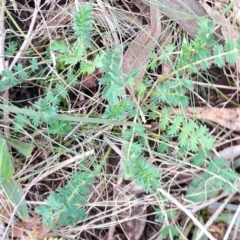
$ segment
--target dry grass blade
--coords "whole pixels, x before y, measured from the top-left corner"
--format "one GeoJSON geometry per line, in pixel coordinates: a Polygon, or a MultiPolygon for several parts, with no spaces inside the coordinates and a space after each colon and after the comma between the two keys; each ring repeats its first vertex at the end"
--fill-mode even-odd
{"type": "Polygon", "coordinates": [[[36,22],[38,13],[40,8],[40,0],[36,0],[35,3],[35,7],[32,18],[31,24],[29,28],[28,32],[23,43],[14,59],[9,67],[10,71],[12,69],[24,53],[28,47],[35,34],[33,32],[34,27],[36,22]]]}

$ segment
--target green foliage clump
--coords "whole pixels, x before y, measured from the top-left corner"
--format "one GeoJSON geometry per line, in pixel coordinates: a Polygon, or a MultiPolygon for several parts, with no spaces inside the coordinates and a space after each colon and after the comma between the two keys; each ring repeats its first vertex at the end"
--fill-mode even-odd
{"type": "Polygon", "coordinates": [[[90,172],[74,172],[70,181],[66,184],[64,188],[59,189],[55,192],[51,193],[45,201],[45,205],[39,206],[35,211],[42,216],[43,223],[45,227],[49,227],[53,228],[70,225],[74,225],[79,221],[84,219],[85,217],[84,205],[87,203],[87,199],[90,194],[90,190],[89,186],[93,185],[94,177],[98,174],[98,171],[94,171],[90,172]]]}
{"type": "Polygon", "coordinates": [[[128,156],[125,157],[124,168],[124,175],[126,179],[133,178],[137,184],[143,188],[147,193],[152,193],[161,187],[160,178],[160,172],[154,165],[150,163],[139,153],[133,152],[135,151],[131,149],[131,151],[128,156]]]}
{"type": "Polygon", "coordinates": [[[190,183],[187,193],[186,197],[190,202],[198,203],[210,198],[214,196],[220,192],[224,188],[228,193],[232,193],[237,190],[234,184],[238,178],[237,172],[230,167],[226,160],[226,159],[217,157],[210,161],[206,162],[206,172],[199,175],[190,183]]]}
{"type": "Polygon", "coordinates": [[[106,51],[102,60],[102,64],[101,69],[105,74],[104,75],[100,80],[100,83],[105,86],[103,92],[103,97],[108,101],[109,105],[113,106],[118,104],[121,98],[125,96],[125,92],[123,82],[121,78],[120,65],[120,47],[116,45],[114,51],[106,51]]]}
{"type": "MultiPolygon", "coordinates": [[[[214,140],[209,133],[207,127],[192,119],[187,119],[183,113],[173,116],[171,107],[178,107],[183,109],[190,104],[190,94],[193,89],[193,83],[189,76],[193,73],[198,73],[199,69],[208,70],[213,62],[220,68],[227,62],[231,64],[236,64],[236,53],[240,53],[240,41],[227,40],[224,46],[216,43],[213,35],[215,26],[211,21],[203,19],[199,23],[199,29],[197,38],[189,42],[183,41],[180,52],[174,53],[175,45],[166,46],[166,53],[161,55],[160,60],[169,63],[171,55],[176,55],[175,70],[168,79],[158,83],[150,96],[151,103],[146,107],[136,106],[136,102],[129,97],[125,91],[126,86],[133,85],[135,73],[124,78],[120,70],[122,47],[116,46],[111,50],[95,50],[91,45],[91,38],[93,22],[92,3],[81,4],[73,16],[73,29],[75,33],[76,41],[70,42],[56,40],[52,42],[50,48],[56,56],[56,68],[60,71],[57,75],[52,73],[44,96],[37,100],[30,109],[36,112],[36,116],[27,116],[23,114],[17,114],[15,118],[15,130],[20,131],[28,125],[34,127],[45,126],[47,133],[62,137],[68,134],[74,127],[70,121],[54,120],[68,94],[68,88],[75,85],[80,75],[91,75],[94,71],[99,69],[103,74],[99,81],[101,87],[103,87],[102,96],[107,103],[103,118],[122,120],[129,118],[139,121],[139,108],[149,119],[158,120],[161,133],[159,137],[158,151],[165,154],[170,152],[169,148],[172,142],[176,142],[177,152],[180,160],[188,154],[192,154],[191,164],[200,167],[206,165],[206,172],[193,180],[188,191],[188,200],[197,202],[200,192],[204,196],[206,182],[210,183],[207,192],[207,197],[211,197],[215,190],[226,187],[230,192],[234,190],[233,185],[237,178],[237,173],[226,168],[227,164],[222,158],[205,163],[210,151],[214,145],[214,140]]],[[[87,172],[81,172],[75,171],[65,187],[58,189],[57,192],[51,193],[42,206],[37,207],[37,212],[41,215],[45,226],[53,228],[69,225],[73,225],[85,218],[84,208],[90,194],[90,185],[94,183],[94,178],[99,172],[95,171],[87,172]]],[[[153,193],[162,186],[161,173],[157,166],[147,161],[145,156],[147,132],[144,127],[133,127],[122,132],[122,137],[124,148],[124,179],[132,179],[148,193],[153,193]]],[[[2,74],[4,80],[0,82],[0,92],[16,85],[30,78],[39,68],[40,63],[35,58],[31,58],[29,67],[25,68],[20,63],[13,67],[13,71],[4,70],[2,74]]],[[[152,82],[147,78],[135,88],[138,101],[144,99],[152,82]]],[[[179,228],[168,226],[162,230],[162,237],[179,236],[179,228]]],[[[8,44],[8,56],[13,55],[17,48],[17,44],[8,44]]],[[[150,69],[156,69],[156,61],[150,63],[150,69]]]]}
{"type": "Polygon", "coordinates": [[[142,136],[146,133],[144,128],[136,128],[136,127],[132,130],[125,130],[123,133],[123,138],[130,142],[125,144],[125,148],[124,171],[124,177],[127,179],[131,178],[148,193],[152,193],[161,187],[161,183],[160,179],[161,175],[159,169],[152,164],[148,162],[143,153],[144,149],[141,141],[137,142],[132,142],[131,139],[142,136]]]}
{"type": "MultiPolygon", "coordinates": [[[[237,56],[240,50],[240,37],[236,41],[229,39],[225,41],[225,45],[220,44],[214,39],[214,35],[215,23],[207,18],[202,18],[204,19],[199,20],[199,27],[197,37],[189,42],[183,41],[179,55],[177,52],[176,61],[176,71],[179,76],[181,76],[184,74],[199,73],[199,68],[205,70],[209,69],[211,66],[211,64],[214,64],[221,68],[227,63],[236,64],[237,56]]],[[[168,45],[166,49],[166,53],[162,54],[160,58],[163,62],[170,62],[170,55],[175,54],[173,53],[175,46],[173,45],[168,45]]]]}
{"type": "Polygon", "coordinates": [[[75,32],[75,34],[79,37],[81,41],[85,46],[89,46],[91,42],[91,31],[93,22],[92,9],[92,4],[90,3],[86,3],[88,4],[83,4],[79,5],[78,10],[74,13],[73,20],[73,28],[75,32]]]}
{"type": "Polygon", "coordinates": [[[175,106],[180,106],[185,107],[189,105],[189,97],[184,94],[188,91],[193,90],[193,84],[191,80],[187,79],[177,78],[179,79],[170,80],[166,81],[163,83],[158,84],[152,96],[154,101],[156,101],[162,104],[165,104],[175,106]]]}
{"type": "MultiPolygon", "coordinates": [[[[66,75],[68,76],[66,85],[59,82],[55,84],[51,83],[47,89],[46,96],[39,99],[30,109],[37,111],[38,115],[28,117],[18,113],[15,118],[15,129],[17,132],[28,125],[36,127],[44,123],[47,127],[49,133],[61,136],[67,135],[72,130],[73,126],[71,123],[63,121],[55,121],[55,117],[59,111],[59,106],[61,102],[67,95],[67,88],[76,84],[76,76],[73,75],[70,68],[70,72],[66,75]]],[[[84,53],[90,44],[90,34],[93,22],[92,11],[92,6],[89,2],[88,4],[81,4],[78,10],[74,13],[73,28],[78,37],[70,50],[66,42],[57,40],[51,44],[51,49],[57,53],[57,62],[61,69],[61,65],[71,65],[73,66],[81,61],[83,61],[81,69],[81,73],[92,73],[96,67],[99,67],[99,55],[93,63],[87,65],[87,61],[84,57],[84,53]]],[[[23,68],[21,64],[17,64],[14,68],[17,74],[14,74],[10,71],[6,70],[3,74],[11,86],[15,85],[28,76],[28,73],[23,68]]],[[[32,59],[30,72],[39,69],[36,63],[36,59],[32,59]]],[[[10,44],[9,48],[13,49],[15,47],[10,44]]],[[[53,75],[52,78],[57,77],[53,75]]]]}
{"type": "Polygon", "coordinates": [[[161,112],[160,127],[160,128],[165,130],[167,134],[168,137],[176,137],[178,138],[179,146],[195,153],[200,149],[212,149],[213,145],[214,145],[214,141],[210,134],[209,135],[209,131],[206,126],[202,125],[196,121],[192,119],[187,120],[183,114],[176,115],[173,119],[174,120],[170,120],[171,113],[169,108],[163,108],[161,112]]]}

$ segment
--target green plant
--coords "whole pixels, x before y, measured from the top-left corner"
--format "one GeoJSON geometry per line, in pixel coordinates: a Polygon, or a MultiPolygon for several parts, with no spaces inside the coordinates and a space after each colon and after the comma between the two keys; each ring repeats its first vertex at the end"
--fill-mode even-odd
{"type": "Polygon", "coordinates": [[[197,37],[189,42],[184,41],[179,52],[174,52],[175,45],[168,45],[165,53],[159,58],[164,62],[170,62],[170,56],[175,56],[175,71],[170,73],[168,77],[174,74],[174,79],[166,81],[160,82],[154,90],[151,95],[154,101],[149,107],[152,112],[150,116],[153,119],[160,118],[160,128],[164,131],[164,136],[160,136],[160,143],[158,149],[161,153],[169,152],[170,145],[167,143],[174,141],[172,140],[178,138],[178,159],[184,160],[186,155],[192,153],[191,162],[195,167],[206,167],[206,172],[199,175],[190,184],[187,194],[187,199],[192,202],[201,202],[215,195],[224,187],[229,193],[237,191],[235,183],[238,179],[238,174],[229,165],[226,160],[221,158],[210,159],[209,151],[214,147],[214,139],[209,133],[208,129],[197,121],[193,119],[186,119],[184,112],[184,107],[188,107],[190,98],[184,93],[193,91],[192,81],[185,77],[193,74],[199,74],[199,69],[206,70],[213,64],[221,67],[227,63],[232,64],[236,64],[236,59],[240,52],[240,38],[236,41],[230,40],[226,40],[224,46],[216,42],[213,35],[215,27],[214,23],[208,19],[201,19],[199,22],[199,29],[197,37]],[[165,105],[178,106],[183,109],[182,114],[178,114],[171,117],[173,112],[171,108],[165,105]],[[158,109],[159,104],[165,104],[160,113],[158,109]]]}
{"type": "MultiPolygon", "coordinates": [[[[150,78],[145,78],[136,88],[136,95],[137,101],[133,101],[125,89],[129,86],[134,86],[134,78],[137,73],[123,76],[120,70],[123,47],[116,45],[110,49],[108,47],[96,50],[92,44],[92,35],[93,23],[92,4],[80,4],[78,10],[74,13],[73,24],[74,34],[73,39],[59,40],[53,41],[49,47],[48,51],[53,51],[56,61],[56,71],[51,71],[44,80],[44,94],[29,108],[21,109],[1,105],[0,108],[16,113],[14,126],[17,133],[29,127],[33,130],[43,127],[47,134],[61,139],[73,130],[75,126],[74,122],[89,123],[91,128],[94,124],[117,125],[125,125],[125,129],[113,129],[111,133],[119,138],[124,150],[124,179],[133,179],[145,192],[153,194],[164,185],[165,180],[161,173],[161,167],[149,161],[147,157],[159,154],[169,157],[168,162],[180,161],[184,165],[186,161],[186,156],[191,158],[189,165],[193,167],[205,167],[207,171],[193,180],[187,193],[188,201],[198,202],[199,192],[205,193],[205,183],[211,181],[210,193],[206,193],[207,199],[226,185],[229,192],[235,191],[234,183],[237,179],[236,173],[228,167],[226,160],[210,160],[209,151],[214,147],[214,140],[206,126],[194,119],[189,119],[184,115],[184,108],[189,106],[191,102],[190,94],[194,89],[190,74],[199,72],[199,68],[206,70],[214,63],[221,68],[227,61],[231,64],[236,63],[236,55],[240,49],[240,40],[236,42],[228,40],[224,46],[217,44],[213,36],[215,26],[210,20],[202,19],[199,23],[199,30],[197,38],[188,42],[184,40],[179,51],[175,51],[176,46],[172,44],[166,47],[166,52],[158,58],[156,54],[151,54],[150,70],[154,70],[158,61],[167,62],[174,56],[174,70],[166,76],[156,82],[150,78]],[[93,74],[97,70],[101,70],[102,76],[99,80],[101,92],[105,105],[101,113],[79,116],[63,115],[60,111],[64,109],[64,102],[68,94],[68,89],[76,84],[79,77],[93,74]],[[153,134],[147,125],[140,123],[140,111],[150,120],[158,121],[159,132],[154,140],[157,145],[157,152],[150,151],[149,140],[153,134]],[[182,108],[183,114],[174,115],[173,107],[182,108]],[[150,104],[141,105],[141,101],[149,97],[150,104]],[[172,153],[173,142],[176,150],[174,157],[172,153]],[[152,85],[156,86],[149,95],[149,89],[152,85]]],[[[75,171],[65,186],[50,194],[42,206],[37,207],[37,213],[42,216],[44,225],[53,228],[60,226],[73,225],[85,218],[84,208],[90,194],[90,186],[100,171],[89,169],[85,171],[75,171]]],[[[0,82],[0,91],[5,90],[29,79],[35,74],[42,63],[33,57],[28,68],[19,63],[11,71],[6,69],[3,73],[4,80],[0,82]]],[[[179,229],[168,224],[162,231],[163,236],[169,235],[173,237],[179,235],[179,229]]],[[[8,55],[14,54],[17,48],[17,44],[8,44],[8,55]]],[[[2,175],[6,178],[12,177],[12,168],[8,176],[2,175]]],[[[47,61],[52,64],[50,56],[47,61]]],[[[9,169],[5,169],[3,173],[7,173],[9,169]]],[[[76,141],[81,141],[74,135],[76,141]]]]}
{"type": "MultiPolygon", "coordinates": [[[[232,169],[224,158],[215,158],[207,163],[206,172],[199,175],[190,183],[188,191],[186,195],[187,200],[196,203],[201,202],[218,194],[223,187],[228,193],[232,193],[238,190],[234,184],[238,179],[238,174],[232,169]]],[[[198,161],[197,166],[201,166],[198,161]]],[[[204,159],[203,157],[199,159],[204,159]]]]}
{"type": "MultiPolygon", "coordinates": [[[[3,138],[1,136],[0,141],[0,185],[4,191],[4,192],[9,200],[13,206],[17,208],[17,212],[19,216],[22,220],[27,220],[29,217],[26,201],[25,201],[23,192],[22,191],[18,184],[13,178],[14,171],[14,167],[9,151],[7,144],[7,141],[3,138]]],[[[29,154],[26,155],[28,158],[32,150],[32,147],[26,144],[24,145],[16,141],[9,139],[9,143],[13,146],[18,149],[21,144],[20,148],[24,146],[26,150],[29,149],[29,154]]]]}
{"type": "Polygon", "coordinates": [[[166,48],[166,53],[161,55],[160,58],[162,61],[167,62],[170,60],[170,55],[176,55],[176,70],[177,76],[181,76],[185,73],[189,74],[194,73],[198,73],[200,69],[206,70],[210,68],[212,63],[216,64],[219,67],[223,67],[227,61],[229,64],[235,64],[237,60],[237,56],[240,52],[240,37],[236,41],[229,39],[225,41],[225,45],[218,44],[214,38],[214,32],[215,26],[214,22],[206,18],[199,19],[199,28],[198,32],[197,37],[189,42],[184,41],[179,52],[174,53],[175,45],[168,45],[166,48]]]}
{"type": "Polygon", "coordinates": [[[40,205],[42,206],[37,207],[36,212],[42,216],[43,223],[45,227],[49,227],[53,228],[70,225],[75,225],[79,220],[84,220],[85,216],[85,212],[83,208],[86,203],[90,193],[90,187],[94,181],[94,177],[98,175],[100,171],[97,170],[89,172],[74,172],[71,178],[64,188],[57,189],[57,192],[51,193],[45,201],[45,205],[40,205]]]}

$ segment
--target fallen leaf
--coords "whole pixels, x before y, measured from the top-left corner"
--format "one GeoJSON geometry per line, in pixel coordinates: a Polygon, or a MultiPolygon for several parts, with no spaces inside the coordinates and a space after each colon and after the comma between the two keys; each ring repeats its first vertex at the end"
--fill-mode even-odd
{"type": "Polygon", "coordinates": [[[35,229],[33,229],[31,233],[30,232],[29,236],[25,237],[24,240],[38,240],[49,239],[47,238],[46,237],[50,231],[50,229],[48,229],[44,228],[42,224],[40,225],[35,229]]]}
{"type": "MultiPolygon", "coordinates": [[[[201,120],[205,121],[211,121],[223,127],[236,131],[240,131],[240,108],[218,108],[200,107],[197,107],[193,108],[188,108],[184,109],[184,114],[186,114],[186,116],[194,117],[201,120]]],[[[173,113],[182,113],[183,110],[179,109],[175,109],[173,113]]]]}
{"type": "Polygon", "coordinates": [[[139,35],[135,38],[126,51],[123,57],[122,62],[122,73],[127,77],[133,70],[134,74],[136,72],[139,74],[135,78],[134,86],[128,86],[127,88],[133,100],[136,104],[139,110],[141,117],[143,123],[147,123],[144,115],[135,96],[136,86],[141,83],[146,72],[146,67],[149,60],[149,53],[154,50],[157,44],[157,39],[160,35],[161,29],[160,17],[160,13],[159,6],[151,2],[150,5],[150,12],[151,24],[147,28],[142,30],[139,35]]]}
{"type": "Polygon", "coordinates": [[[137,205],[139,206],[135,206],[133,209],[129,209],[126,213],[122,213],[121,215],[123,218],[123,216],[127,218],[133,218],[130,220],[126,221],[121,224],[121,227],[126,236],[129,240],[139,240],[141,237],[145,228],[146,223],[147,205],[137,205]]]}
{"type": "MultiPolygon", "coordinates": [[[[133,41],[126,51],[123,57],[122,63],[122,73],[126,75],[126,76],[132,71],[138,71],[139,74],[136,79],[135,86],[139,83],[141,83],[145,74],[146,68],[146,66],[149,60],[149,53],[154,49],[157,44],[156,38],[160,35],[161,31],[160,16],[159,7],[155,5],[155,6],[150,5],[151,18],[152,20],[150,25],[146,28],[141,31],[140,33],[133,41]]],[[[134,87],[129,89],[129,91],[133,94],[134,94],[134,90],[135,88],[134,87]]]]}
{"type": "Polygon", "coordinates": [[[50,230],[51,229],[45,229],[41,223],[40,218],[35,215],[27,220],[23,221],[20,221],[15,224],[12,229],[12,237],[18,238],[26,240],[41,240],[45,237],[46,237],[50,230]],[[27,233],[28,236],[24,236],[26,235],[23,233],[27,233]]]}
{"type": "Polygon", "coordinates": [[[204,8],[202,8],[198,1],[192,0],[183,0],[179,1],[167,0],[159,0],[161,12],[162,12],[166,15],[171,19],[177,22],[192,38],[196,38],[197,34],[198,26],[198,20],[200,17],[207,16],[207,13],[204,8]]]}

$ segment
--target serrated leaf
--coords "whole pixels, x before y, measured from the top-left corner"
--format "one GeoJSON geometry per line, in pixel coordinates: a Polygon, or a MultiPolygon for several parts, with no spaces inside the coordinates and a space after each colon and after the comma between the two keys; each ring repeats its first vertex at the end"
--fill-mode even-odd
{"type": "Polygon", "coordinates": [[[234,51],[235,47],[235,44],[233,40],[226,40],[225,46],[226,56],[226,61],[233,65],[234,64],[235,64],[237,60],[236,59],[236,55],[234,51]]]}
{"type": "Polygon", "coordinates": [[[53,51],[60,52],[66,54],[70,53],[69,52],[69,51],[68,47],[64,41],[56,40],[51,44],[51,48],[53,51]]]}
{"type": "Polygon", "coordinates": [[[162,109],[161,114],[161,119],[159,124],[160,126],[160,128],[165,129],[167,129],[165,128],[169,125],[170,121],[169,122],[170,116],[170,112],[169,108],[166,108],[166,107],[162,109]]]}
{"type": "Polygon", "coordinates": [[[193,90],[194,86],[192,80],[184,78],[185,79],[179,79],[182,85],[186,88],[190,90],[193,90]]]}
{"type": "Polygon", "coordinates": [[[210,198],[217,195],[219,193],[220,189],[217,189],[215,185],[215,182],[216,178],[215,178],[211,175],[208,173],[203,173],[196,177],[190,184],[187,191],[186,198],[189,201],[196,203],[201,203],[210,198]]]}
{"type": "Polygon", "coordinates": [[[119,101],[119,97],[124,95],[124,90],[123,88],[118,86],[114,84],[109,84],[104,88],[103,93],[103,97],[108,101],[110,105],[114,105],[118,103],[119,101]]]}
{"type": "Polygon", "coordinates": [[[201,67],[203,70],[207,70],[210,69],[211,65],[211,63],[207,60],[202,60],[201,63],[201,67]]]}
{"type": "Polygon", "coordinates": [[[104,54],[97,54],[94,60],[94,62],[93,62],[96,68],[102,68],[103,64],[102,62],[104,57],[104,54]]]}
{"type": "Polygon", "coordinates": [[[41,216],[42,214],[42,221],[45,228],[46,228],[50,227],[54,229],[55,227],[56,229],[56,224],[54,220],[54,215],[50,208],[49,207],[44,205],[41,205],[36,208],[36,213],[40,214],[41,216]]]}
{"type": "Polygon", "coordinates": [[[206,157],[207,159],[207,154],[210,154],[208,153],[207,153],[201,149],[202,150],[198,150],[200,151],[191,159],[191,163],[196,166],[201,167],[205,162],[206,157]]]}
{"type": "Polygon", "coordinates": [[[80,60],[82,58],[85,50],[85,47],[83,46],[84,45],[78,42],[76,42],[75,46],[74,44],[74,49],[73,54],[79,58],[80,60]]]}
{"type": "Polygon", "coordinates": [[[166,50],[168,53],[172,53],[175,49],[175,46],[173,44],[170,44],[166,45],[166,50]]]}
{"type": "Polygon", "coordinates": [[[80,39],[83,44],[87,46],[89,46],[91,42],[91,31],[93,22],[92,5],[91,3],[85,3],[87,4],[83,4],[79,5],[77,11],[76,10],[73,16],[73,22],[72,26],[75,33],[80,39]]]}
{"type": "Polygon", "coordinates": [[[78,56],[72,54],[68,54],[68,55],[59,56],[58,59],[59,61],[64,63],[65,65],[68,64],[77,64],[80,60],[78,57],[78,56]]]}
{"type": "Polygon", "coordinates": [[[178,136],[179,141],[179,145],[182,147],[186,145],[188,141],[189,137],[188,133],[184,131],[181,131],[179,134],[179,138],[178,136]]]}
{"type": "Polygon", "coordinates": [[[9,138],[5,141],[7,141],[9,145],[17,150],[27,158],[29,158],[30,157],[33,150],[34,146],[32,143],[28,143],[22,142],[16,139],[13,139],[9,138]]]}
{"type": "Polygon", "coordinates": [[[213,148],[214,144],[214,139],[210,136],[202,136],[199,140],[199,141],[202,146],[203,147],[210,150],[211,149],[213,148]]]}
{"type": "Polygon", "coordinates": [[[168,226],[164,227],[161,231],[161,237],[162,235],[164,239],[165,238],[170,235],[171,237],[175,239],[175,236],[178,240],[179,238],[180,232],[178,228],[175,226],[168,226]]]}
{"type": "Polygon", "coordinates": [[[189,139],[188,146],[189,146],[189,150],[195,152],[197,152],[198,148],[198,140],[195,136],[191,136],[189,139]]]}
{"type": "Polygon", "coordinates": [[[215,45],[213,49],[215,57],[215,59],[214,60],[216,65],[220,68],[224,66],[225,62],[223,55],[223,46],[221,45],[217,45],[219,44],[215,45]]]}
{"type": "Polygon", "coordinates": [[[84,74],[90,75],[91,74],[95,71],[95,65],[94,67],[93,63],[89,62],[82,62],[80,69],[81,73],[84,74]]]}

